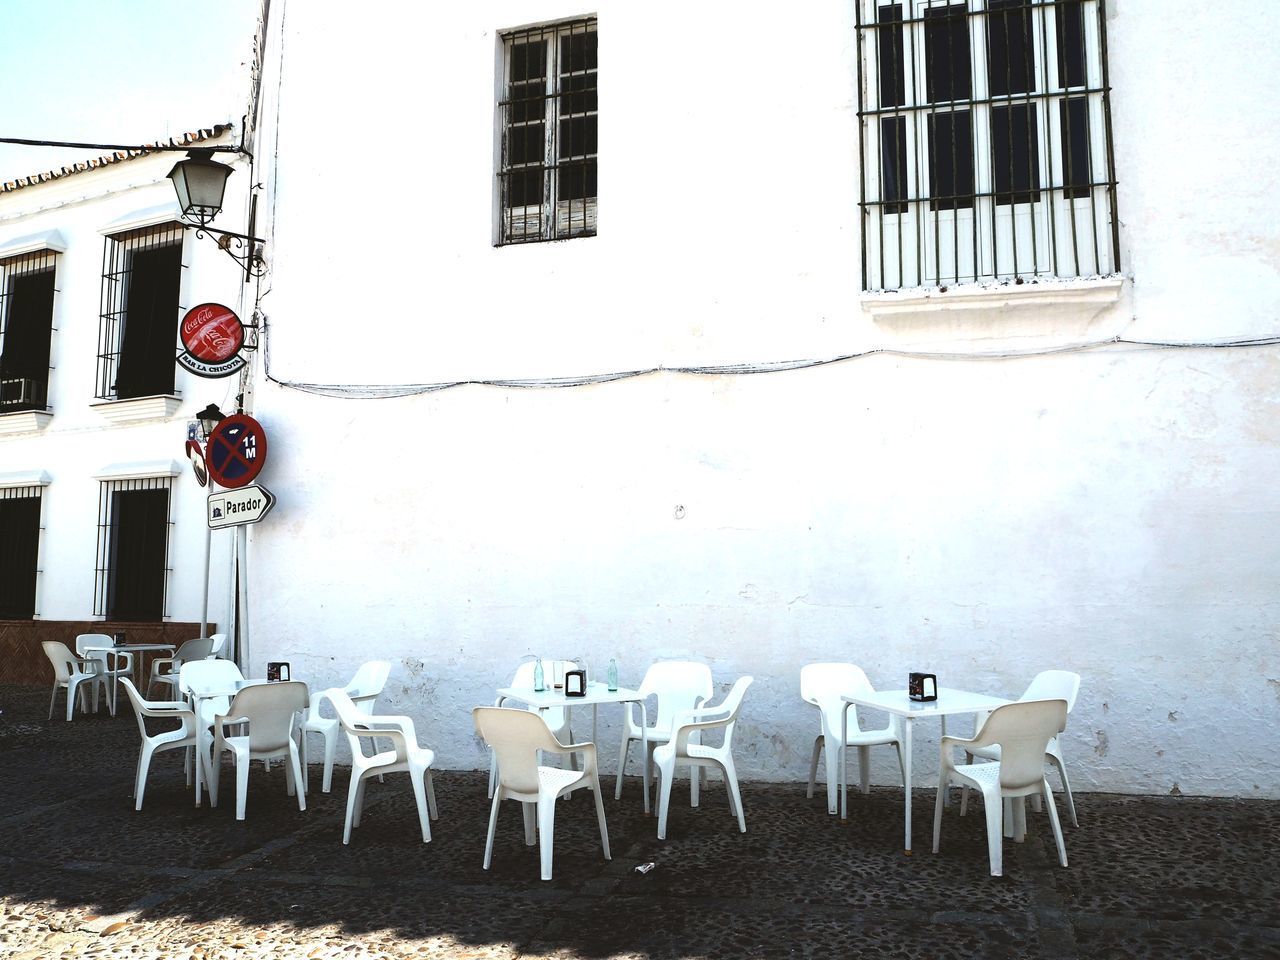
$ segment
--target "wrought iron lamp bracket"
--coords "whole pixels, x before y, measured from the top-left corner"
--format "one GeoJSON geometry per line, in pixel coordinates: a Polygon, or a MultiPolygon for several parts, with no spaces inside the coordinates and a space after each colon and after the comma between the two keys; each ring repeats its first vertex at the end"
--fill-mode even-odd
{"type": "Polygon", "coordinates": [[[252,277],[260,277],[265,274],[267,266],[262,250],[263,238],[222,230],[205,225],[195,226],[195,235],[199,238],[207,236],[220,248],[244,268],[246,273],[246,282],[252,277]]]}

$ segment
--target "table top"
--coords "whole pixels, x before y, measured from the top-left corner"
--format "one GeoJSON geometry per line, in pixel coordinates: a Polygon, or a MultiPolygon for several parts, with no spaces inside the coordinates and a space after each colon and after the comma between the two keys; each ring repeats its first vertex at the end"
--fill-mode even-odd
{"type": "Polygon", "coordinates": [[[842,699],[847,703],[883,710],[892,714],[906,717],[941,716],[989,711],[1012,701],[1005,699],[952,688],[939,687],[937,701],[919,702],[910,699],[907,690],[881,691],[843,695],[842,699]]]}
{"type": "Polygon", "coordinates": [[[207,699],[219,697],[232,697],[241,690],[251,686],[287,681],[271,681],[265,678],[249,678],[240,680],[234,682],[233,686],[214,689],[191,690],[191,695],[197,699],[207,699]]]}
{"type": "Polygon", "coordinates": [[[535,691],[531,688],[519,688],[511,687],[501,688],[497,691],[500,698],[519,701],[537,709],[556,707],[570,707],[578,705],[637,702],[643,700],[644,696],[636,690],[623,688],[613,691],[608,690],[606,682],[588,682],[585,696],[577,697],[565,696],[564,691],[551,688],[541,691],[535,691]]]}
{"type": "Polygon", "coordinates": [[[117,645],[109,642],[104,642],[100,645],[93,645],[90,649],[131,652],[146,651],[176,651],[176,645],[169,643],[129,643],[117,645]]]}

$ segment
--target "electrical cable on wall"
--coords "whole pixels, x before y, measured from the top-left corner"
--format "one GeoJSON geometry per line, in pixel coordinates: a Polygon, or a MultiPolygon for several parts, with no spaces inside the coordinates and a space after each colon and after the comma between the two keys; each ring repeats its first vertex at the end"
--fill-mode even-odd
{"type": "Polygon", "coordinates": [[[1147,349],[1215,349],[1271,346],[1280,344],[1280,335],[1219,342],[1135,340],[1117,336],[1103,340],[1019,351],[978,352],[920,351],[881,347],[825,358],[706,366],[662,365],[638,369],[572,376],[519,379],[472,379],[431,383],[374,385],[370,384],[325,384],[283,379],[272,376],[267,317],[262,315],[261,337],[264,374],[267,380],[281,387],[322,396],[350,399],[392,399],[431,393],[468,385],[524,389],[550,389],[593,385],[665,372],[705,376],[728,376],[776,373],[823,366],[881,355],[912,359],[951,361],[987,360],[1011,360],[1090,351],[1113,346],[1129,346],[1147,349]]]}

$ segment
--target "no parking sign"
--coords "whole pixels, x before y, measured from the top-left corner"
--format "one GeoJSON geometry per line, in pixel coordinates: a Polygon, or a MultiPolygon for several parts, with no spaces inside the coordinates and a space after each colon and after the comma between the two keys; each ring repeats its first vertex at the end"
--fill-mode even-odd
{"type": "Polygon", "coordinates": [[[229,488],[239,488],[251,483],[261,471],[267,455],[267,437],[261,424],[253,418],[243,413],[224,418],[209,436],[206,452],[206,460],[210,476],[219,485],[229,488]]]}

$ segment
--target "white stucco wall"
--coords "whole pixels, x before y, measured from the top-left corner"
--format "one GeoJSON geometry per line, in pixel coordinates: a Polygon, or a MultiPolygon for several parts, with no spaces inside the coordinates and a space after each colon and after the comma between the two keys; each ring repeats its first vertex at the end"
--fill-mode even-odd
{"type": "MultiPolygon", "coordinates": [[[[173,187],[166,175],[181,154],[168,153],[137,159],[0,195],[0,243],[56,229],[67,247],[57,260],[49,391],[50,421],[40,432],[0,436],[0,474],[42,471],[51,477],[43,496],[36,616],[43,620],[93,620],[100,474],[111,465],[177,461],[182,471],[172,481],[166,620],[200,622],[202,605],[206,491],[198,486],[184,454],[187,422],[211,400],[226,409],[234,408],[235,380],[205,381],[176,368],[175,393],[183,401],[173,417],[123,424],[113,423],[95,408],[103,268],[104,228],[135,213],[167,204],[176,209],[173,187]]],[[[208,239],[197,241],[190,230],[184,242],[184,266],[179,299],[185,308],[206,300],[220,300],[238,308],[243,276],[208,239]]],[[[230,553],[226,535],[214,535],[209,620],[225,626],[228,614],[230,553]]],[[[244,197],[230,187],[227,200],[229,210],[243,205],[244,197]]]]}
{"type": "MultiPolygon", "coordinates": [[[[1039,669],[1078,670],[1084,685],[1063,743],[1076,789],[1280,796],[1280,764],[1263,752],[1229,747],[1280,726],[1280,659],[1277,655],[1279,348],[1161,349],[1125,346],[996,361],[979,352],[1044,350],[1109,338],[1209,342],[1278,333],[1276,132],[1248,121],[1238,89],[1275,92],[1278,64],[1244,14],[1224,20],[1193,4],[1108,3],[1124,295],[1096,318],[999,312],[871,320],[859,304],[855,49],[850,4],[821,4],[795,17],[724,4],[600,3],[600,236],[499,250],[490,244],[496,31],[593,10],[516,1],[434,9],[429,30],[401,4],[375,3],[360,17],[337,17],[322,4],[272,4],[284,16],[283,83],[278,33],[268,49],[267,192],[275,211],[269,293],[271,373],[277,380],[337,385],[570,376],[639,369],[835,357],[880,348],[947,351],[953,360],[879,355],[789,372],[737,377],[660,373],[593,386],[534,390],[471,386],[400,399],[337,399],[261,381],[255,407],[272,438],[263,481],[281,500],[273,516],[252,531],[254,658],[290,660],[315,687],[345,682],[364,658],[396,661],[384,709],[412,713],[442,767],[483,767],[468,709],[490,701],[524,655],[584,656],[598,672],[612,656],[633,686],[655,658],[705,659],[722,689],[743,672],[755,675],[741,725],[740,772],[751,779],[803,779],[817,721],[797,695],[800,665],[825,658],[859,662],[879,687],[903,687],[908,670],[935,671],[943,684],[1014,697],[1039,669]]],[[[917,781],[933,777],[936,751],[917,746],[917,781]]],[[[617,744],[616,717],[601,712],[603,755],[617,744]]],[[[897,771],[890,753],[877,759],[876,780],[892,783],[897,771]]]]}

